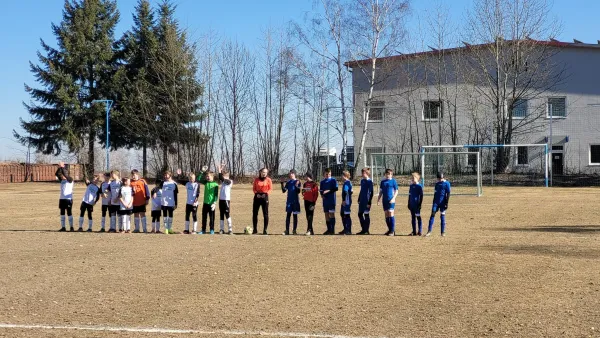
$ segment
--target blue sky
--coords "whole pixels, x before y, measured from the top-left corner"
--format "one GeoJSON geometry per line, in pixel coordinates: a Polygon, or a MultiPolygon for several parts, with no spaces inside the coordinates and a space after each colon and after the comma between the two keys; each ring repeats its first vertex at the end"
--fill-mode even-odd
{"type": "MultiPolygon", "coordinates": [[[[64,0],[11,0],[3,2],[0,17],[0,38],[2,49],[0,56],[0,161],[24,158],[24,149],[13,140],[12,129],[19,129],[19,116],[27,120],[29,116],[21,102],[30,100],[23,88],[23,83],[37,86],[29,70],[29,60],[37,62],[36,55],[40,37],[53,45],[54,41],[49,24],[60,22],[64,0]]],[[[187,27],[192,36],[198,38],[210,30],[216,31],[219,35],[231,38],[235,38],[251,47],[258,46],[263,30],[269,25],[280,26],[291,20],[301,21],[307,12],[313,8],[313,0],[224,0],[220,1],[204,0],[178,0],[177,16],[183,26],[187,27]]],[[[578,0],[555,0],[553,13],[563,21],[563,31],[558,38],[568,42],[575,38],[594,44],[600,37],[600,21],[596,19],[600,9],[600,1],[578,0]]],[[[464,19],[464,10],[470,6],[471,0],[413,0],[413,24],[417,15],[423,16],[428,8],[443,2],[450,10],[450,15],[454,21],[459,22],[464,19]]],[[[130,27],[132,22],[131,16],[136,0],[117,0],[121,16],[117,32],[117,36],[130,27]]]]}

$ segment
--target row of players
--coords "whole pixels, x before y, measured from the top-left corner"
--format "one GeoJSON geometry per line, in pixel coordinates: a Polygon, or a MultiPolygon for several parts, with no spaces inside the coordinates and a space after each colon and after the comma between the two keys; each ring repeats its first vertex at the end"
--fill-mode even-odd
{"type": "MultiPolygon", "coordinates": [[[[107,213],[110,221],[109,232],[131,232],[131,215],[134,215],[134,233],[147,232],[146,217],[146,207],[151,201],[152,233],[161,233],[161,214],[164,222],[164,234],[173,233],[173,214],[178,204],[178,184],[185,184],[186,194],[185,227],[184,234],[207,234],[207,221],[209,221],[209,233],[214,234],[215,211],[218,203],[220,214],[220,234],[233,234],[230,212],[231,190],[233,183],[227,171],[219,166],[217,183],[214,173],[203,166],[201,174],[188,173],[187,177],[182,177],[181,170],[177,171],[177,180],[173,179],[171,171],[164,172],[164,181],[157,181],[156,186],[150,192],[147,184],[134,169],[131,178],[120,178],[119,171],[104,174],[104,182],[97,174],[92,182],[86,181],[87,186],[80,209],[79,231],[83,231],[84,215],[88,214],[88,232],[92,231],[93,222],[92,218],[93,206],[102,198],[101,232],[105,232],[107,213]],[[200,202],[200,184],[205,186],[202,209],[202,229],[198,232],[197,213],[200,202]],[[193,223],[190,231],[190,215],[193,223]],[[224,230],[227,222],[228,232],[224,230]]],[[[304,184],[297,179],[295,170],[289,171],[289,179],[280,181],[282,193],[287,193],[286,206],[286,226],[285,235],[297,234],[298,218],[300,211],[300,193],[303,197],[308,225],[306,235],[314,235],[313,219],[317,198],[321,196],[327,229],[324,235],[335,235],[335,217],[337,182],[331,175],[331,169],[326,169],[319,186],[308,172],[304,184]],[[290,224],[293,217],[293,230],[290,232],[290,224]]],[[[253,235],[258,233],[258,212],[261,208],[264,220],[263,234],[267,235],[269,196],[274,188],[267,169],[261,169],[253,184],[254,199],[253,204],[253,235]]],[[[395,201],[398,194],[398,186],[391,169],[387,169],[378,194],[377,205],[382,204],[388,229],[385,235],[395,236],[395,201]]],[[[365,167],[362,171],[361,187],[358,199],[358,215],[362,229],[356,235],[368,235],[370,230],[370,212],[373,194],[373,183],[370,177],[370,169],[365,167]]],[[[450,183],[445,180],[443,173],[438,173],[427,236],[431,234],[437,210],[441,212],[441,234],[445,235],[446,222],[445,217],[450,195],[450,183]]],[[[61,183],[61,192],[59,206],[61,213],[61,231],[66,231],[66,215],[69,221],[70,230],[74,231],[72,214],[73,180],[68,176],[62,163],[56,173],[61,183]]],[[[407,206],[411,213],[412,236],[422,236],[422,220],[420,214],[423,197],[423,188],[419,185],[420,177],[418,173],[412,173],[407,206]]],[[[344,171],[343,178],[341,213],[343,228],[339,235],[352,235],[351,207],[353,190],[349,172],[344,171]]]]}

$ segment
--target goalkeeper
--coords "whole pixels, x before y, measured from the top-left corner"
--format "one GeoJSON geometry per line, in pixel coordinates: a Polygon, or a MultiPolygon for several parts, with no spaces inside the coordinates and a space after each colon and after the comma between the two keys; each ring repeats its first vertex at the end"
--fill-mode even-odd
{"type": "Polygon", "coordinates": [[[207,216],[209,217],[210,221],[210,235],[214,234],[215,220],[215,213],[216,205],[218,198],[219,184],[214,181],[214,172],[208,171],[208,167],[205,166],[202,168],[203,172],[198,177],[199,183],[205,186],[204,192],[204,196],[202,212],[202,230],[199,234],[206,234],[207,216]]]}

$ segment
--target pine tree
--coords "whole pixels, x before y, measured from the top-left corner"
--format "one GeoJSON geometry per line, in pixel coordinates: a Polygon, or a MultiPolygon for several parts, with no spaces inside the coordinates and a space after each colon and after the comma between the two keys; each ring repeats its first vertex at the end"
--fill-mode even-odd
{"type": "Polygon", "coordinates": [[[41,88],[35,88],[25,85],[25,90],[31,95],[32,103],[24,103],[32,118],[30,121],[21,120],[21,125],[27,135],[14,132],[15,137],[23,144],[29,144],[42,153],[58,155],[65,149],[69,152],[79,154],[87,144],[87,166],[86,171],[88,175],[94,172],[94,146],[98,135],[104,124],[104,105],[91,103],[95,99],[111,99],[114,92],[114,76],[117,68],[114,50],[114,29],[120,17],[114,0],[65,0],[62,22],[58,25],[52,24],[52,29],[57,41],[57,48],[51,47],[42,40],[41,44],[43,52],[38,52],[39,64],[30,63],[30,68],[41,88]]]}

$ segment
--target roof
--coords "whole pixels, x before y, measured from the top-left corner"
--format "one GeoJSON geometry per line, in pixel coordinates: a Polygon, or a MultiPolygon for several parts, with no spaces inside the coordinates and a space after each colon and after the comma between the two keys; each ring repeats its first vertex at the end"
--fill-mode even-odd
{"type": "MultiPolygon", "coordinates": [[[[440,53],[449,54],[464,50],[481,48],[492,45],[492,43],[473,45],[463,42],[465,46],[445,49],[435,49],[431,47],[432,51],[427,51],[408,54],[402,54],[378,58],[378,60],[393,61],[401,61],[422,56],[440,55],[440,53]]],[[[600,39],[597,44],[592,44],[584,43],[576,39],[572,42],[564,42],[553,39],[546,41],[529,39],[526,41],[539,45],[560,48],[588,48],[600,50],[600,39]]],[[[344,65],[348,67],[354,68],[362,64],[367,64],[371,62],[371,59],[362,59],[364,60],[352,61],[347,61],[344,65]]]]}

